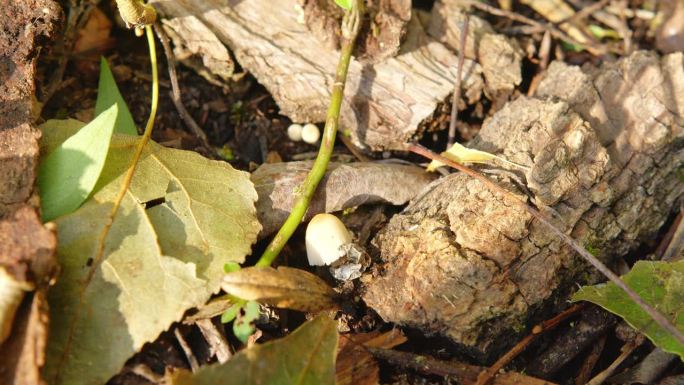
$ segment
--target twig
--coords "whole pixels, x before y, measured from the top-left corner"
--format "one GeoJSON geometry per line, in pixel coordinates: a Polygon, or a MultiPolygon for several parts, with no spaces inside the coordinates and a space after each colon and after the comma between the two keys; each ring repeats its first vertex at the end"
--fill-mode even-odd
{"type": "Polygon", "coordinates": [[[364,162],[368,162],[373,160],[369,157],[364,154],[352,143],[350,139],[343,134],[338,134],[338,136],[340,140],[347,148],[359,161],[364,162]]]}
{"type": "Polygon", "coordinates": [[[90,13],[94,8],[96,2],[87,2],[83,1],[71,6],[68,13],[66,25],[62,38],[56,47],[56,51],[62,52],[62,56],[58,60],[56,67],[49,80],[42,95],[41,102],[43,106],[53,97],[58,90],[62,88],[62,82],[67,65],[76,40],[76,33],[83,25],[87,20],[90,13]]]}
{"type": "Polygon", "coordinates": [[[288,217],[255,266],[268,266],[273,262],[296,229],[301,222],[319,183],[325,174],[334,146],[339,120],[340,112],[348,70],[355,42],[362,22],[363,6],[363,0],[355,0],[350,11],[346,11],[342,26],[342,34],[344,38],[331,95],[331,99],[327,114],[326,122],[319,151],[315,161],[303,184],[299,187],[298,196],[288,217]]]}
{"type": "Polygon", "coordinates": [[[467,3],[477,9],[497,16],[509,18],[509,19],[540,28],[548,31],[554,37],[574,45],[584,47],[587,51],[596,56],[602,56],[607,50],[603,47],[595,47],[591,45],[581,43],[576,40],[564,32],[546,23],[542,23],[517,13],[500,9],[481,2],[468,0],[467,3]]]}
{"type": "Polygon", "coordinates": [[[176,70],[176,60],[172,50],[171,49],[168,37],[163,29],[157,22],[154,26],[154,30],[162,45],[167,59],[168,68],[172,91],[171,94],[173,102],[181,118],[185,124],[200,140],[205,148],[214,151],[209,144],[205,132],[200,128],[184,106],[180,93],[180,90],[176,70]]]}
{"type": "Polygon", "coordinates": [[[539,211],[526,203],[505,189],[494,183],[484,176],[464,165],[455,162],[447,158],[437,154],[418,144],[408,144],[407,150],[423,156],[432,160],[436,160],[456,169],[478,180],[491,190],[499,193],[509,198],[522,207],[532,216],[546,226],[553,233],[568,245],[624,292],[662,328],[677,340],[680,344],[684,345],[684,336],[665,316],[652,306],[647,303],[618,276],[613,272],[604,264],[580,245],[572,238],[560,230],[555,226],[539,211]]]}
{"type": "Polygon", "coordinates": [[[667,246],[663,252],[659,255],[663,261],[668,261],[673,262],[681,258],[680,254],[684,248],[684,221],[683,217],[684,207],[684,203],[680,208],[680,212],[672,225],[673,231],[668,242],[667,246]]]}
{"type": "Polygon", "coordinates": [[[630,342],[622,346],[622,352],[608,368],[598,374],[587,383],[587,385],[599,385],[603,383],[617,368],[638,346],[640,346],[644,339],[634,342],[630,342]]]}
{"type": "Polygon", "coordinates": [[[603,351],[605,346],[606,339],[608,338],[604,334],[598,341],[597,343],[593,345],[590,352],[584,360],[577,376],[575,379],[575,385],[584,385],[590,378],[591,374],[603,351]]]}
{"type": "Polygon", "coordinates": [[[454,144],[455,140],[457,117],[458,119],[458,102],[460,101],[462,92],[461,88],[462,78],[462,71],[464,63],[467,37],[469,26],[469,15],[466,13],[463,27],[461,32],[458,59],[457,73],[454,88],[451,112],[447,143],[447,150],[454,144]]]}
{"type": "Polygon", "coordinates": [[[175,328],[174,335],[185,355],[187,359],[191,369],[193,373],[199,371],[199,364],[191,348],[185,338],[180,331],[179,328],[175,328]]]}
{"type": "MultiPolygon", "coordinates": [[[[93,262],[80,286],[79,301],[69,326],[69,330],[64,350],[60,359],[60,367],[63,362],[68,356],[73,339],[75,330],[76,321],[80,316],[86,291],[104,257],[106,239],[113,224],[116,216],[124,197],[127,192],[133,178],[135,170],[144,148],[150,139],[158,105],[158,97],[159,91],[156,51],[153,32],[150,26],[145,27],[149,50],[153,78],[152,87],[151,111],[146,126],[145,130],[136,147],[135,151],[125,175],[121,186],[114,200],[112,209],[107,217],[102,230],[99,236],[96,251],[93,262]]],[[[59,371],[56,372],[54,383],[59,384],[59,371]]]]}
{"type": "Polygon", "coordinates": [[[512,348],[492,365],[481,372],[475,385],[487,385],[496,375],[503,368],[511,361],[526,349],[526,347],[540,335],[543,333],[553,329],[559,325],[563,321],[585,307],[583,304],[575,304],[551,319],[543,322],[532,329],[532,332],[520,341],[512,348]]]}
{"type": "Polygon", "coordinates": [[[210,348],[210,352],[215,355],[219,363],[226,363],[232,356],[232,352],[229,344],[220,328],[217,328],[212,319],[207,318],[196,321],[196,324],[210,348]]]}
{"type": "Polygon", "coordinates": [[[564,20],[560,21],[558,24],[566,23],[570,23],[572,24],[578,22],[583,19],[601,9],[607,4],[613,0],[601,0],[581,9],[580,10],[564,20]]]}
{"type": "MultiPolygon", "coordinates": [[[[396,366],[412,369],[424,374],[435,375],[442,377],[450,377],[457,380],[459,384],[470,385],[475,384],[477,374],[481,367],[467,364],[455,361],[443,361],[429,356],[421,355],[395,350],[370,347],[363,347],[377,358],[388,362],[396,366]]],[[[516,384],[539,385],[554,385],[553,383],[518,373],[510,372],[495,378],[495,385],[509,385],[516,384]]]]}

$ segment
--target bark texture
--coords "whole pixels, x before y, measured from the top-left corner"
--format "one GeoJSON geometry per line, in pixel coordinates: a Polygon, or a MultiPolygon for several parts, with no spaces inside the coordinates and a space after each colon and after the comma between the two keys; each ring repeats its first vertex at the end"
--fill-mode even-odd
{"type": "MultiPolygon", "coordinates": [[[[240,65],[254,75],[271,93],[283,113],[296,122],[324,122],[339,52],[330,49],[308,29],[295,2],[263,0],[238,1],[200,0],[179,0],[175,1],[154,1],[155,5],[167,19],[167,27],[176,28],[174,23],[201,23],[216,37],[231,49],[240,65]]],[[[427,36],[418,20],[414,17],[409,21],[404,42],[398,54],[379,63],[368,65],[354,60],[350,66],[341,115],[341,129],[350,131],[353,140],[357,145],[374,150],[399,149],[416,134],[421,122],[430,117],[437,105],[445,100],[453,90],[456,73],[457,58],[447,47],[427,36]]],[[[466,60],[463,70],[463,95],[469,104],[479,100],[483,87],[482,68],[471,60],[466,60]]],[[[176,34],[183,34],[179,28],[176,34]]]]}
{"type": "Polygon", "coordinates": [[[35,105],[35,62],[42,44],[55,33],[63,13],[58,4],[50,0],[28,0],[22,1],[0,0],[0,270],[0,274],[17,282],[27,289],[37,287],[38,291],[24,300],[15,318],[14,310],[0,309],[3,320],[13,321],[11,335],[0,346],[0,384],[41,384],[40,369],[44,362],[44,351],[47,335],[47,305],[44,294],[55,267],[54,251],[56,245],[54,234],[43,226],[37,213],[38,201],[35,183],[38,161],[40,131],[32,125],[35,105]]]}
{"type": "MultiPolygon", "coordinates": [[[[684,63],[681,52],[662,57],[646,52],[637,53],[599,68],[581,68],[554,62],[539,87],[536,99],[523,97],[511,102],[486,121],[471,146],[530,167],[521,186],[518,178],[502,173],[492,178],[546,213],[560,229],[567,232],[606,262],[631,250],[656,233],[684,193],[681,170],[684,165],[684,63]]],[[[542,225],[508,199],[489,190],[479,182],[457,173],[433,183],[433,190],[412,202],[401,214],[393,217],[385,229],[374,239],[382,262],[371,277],[367,277],[365,300],[385,320],[443,335],[479,353],[488,353],[493,344],[503,349],[501,338],[508,332],[523,329],[529,317],[545,305],[564,300],[577,284],[597,278],[581,259],[542,225]]]]}

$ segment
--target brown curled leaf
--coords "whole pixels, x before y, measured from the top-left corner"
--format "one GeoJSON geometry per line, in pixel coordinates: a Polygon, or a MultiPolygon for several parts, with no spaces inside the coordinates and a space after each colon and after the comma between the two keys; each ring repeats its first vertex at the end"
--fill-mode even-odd
{"type": "Polygon", "coordinates": [[[320,278],[315,275],[303,270],[286,267],[280,267],[276,269],[269,267],[248,267],[229,274],[225,276],[222,285],[223,290],[242,299],[256,301],[278,307],[307,312],[313,312],[335,308],[337,293],[320,278]]]}

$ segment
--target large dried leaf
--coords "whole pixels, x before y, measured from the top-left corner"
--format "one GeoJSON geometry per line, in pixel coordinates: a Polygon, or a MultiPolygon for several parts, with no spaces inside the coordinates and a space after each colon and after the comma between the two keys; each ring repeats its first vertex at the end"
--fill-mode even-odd
{"type": "MultiPolygon", "coordinates": [[[[386,203],[397,205],[405,204],[414,197],[434,179],[433,175],[426,174],[421,168],[412,165],[375,162],[362,162],[346,164],[331,162],[325,175],[311,201],[304,220],[308,220],[318,213],[338,211],[365,204],[386,203]]],[[[251,176],[259,196],[257,207],[258,216],[263,229],[259,237],[265,237],[278,230],[289,214],[297,197],[292,193],[301,185],[314,162],[287,162],[261,165],[251,176]]]]}
{"type": "MultiPolygon", "coordinates": [[[[621,278],[647,302],[655,307],[676,326],[679,331],[684,332],[684,269],[684,261],[674,262],[664,262],[638,261],[629,272],[621,278]]],[[[678,355],[684,360],[684,347],[676,339],[654,322],[650,316],[627,296],[624,291],[610,283],[592,286],[582,287],[572,298],[576,301],[584,300],[592,302],[622,317],[632,326],[647,336],[652,342],[663,350],[678,355]]]]}
{"type": "Polygon", "coordinates": [[[319,277],[304,270],[286,267],[280,267],[276,269],[269,267],[249,267],[230,273],[223,278],[222,287],[224,291],[243,299],[256,301],[279,307],[308,312],[312,312],[334,308],[335,304],[336,292],[319,277]]]}
{"type": "Polygon", "coordinates": [[[105,242],[104,258],[81,296],[82,287],[96,254],[97,242],[104,226],[138,138],[115,134],[99,184],[103,187],[77,211],[57,220],[59,240],[58,257],[63,269],[62,275],[50,294],[52,324],[46,373],[52,384],[61,383],[72,385],[104,383],[121,368],[125,361],[145,343],[154,339],[173,322],[179,320],[188,308],[202,304],[219,288],[223,265],[228,262],[242,262],[256,238],[259,229],[254,206],[256,195],[246,173],[235,170],[226,163],[208,160],[194,153],[165,148],[153,142],[146,146],[132,182],[105,242]]]}
{"type": "Polygon", "coordinates": [[[195,374],[182,370],[172,379],[172,385],[249,385],[253,384],[286,385],[292,384],[309,385],[335,385],[335,366],[338,338],[336,322],[324,316],[320,316],[300,327],[290,335],[282,339],[256,346],[242,351],[223,365],[213,365],[202,368],[195,374]]]}

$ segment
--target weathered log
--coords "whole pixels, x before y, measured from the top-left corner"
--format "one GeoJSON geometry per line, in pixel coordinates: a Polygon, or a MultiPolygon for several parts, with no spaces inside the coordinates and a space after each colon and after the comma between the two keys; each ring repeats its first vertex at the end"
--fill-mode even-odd
{"type": "MultiPolygon", "coordinates": [[[[539,87],[537,98],[521,98],[509,103],[484,124],[472,147],[497,154],[517,163],[529,166],[525,186],[518,185],[517,178],[499,174],[493,179],[546,213],[560,229],[568,233],[606,262],[623,255],[657,232],[684,193],[681,173],[684,166],[684,55],[677,53],[660,58],[653,53],[638,52],[615,63],[608,63],[599,68],[580,68],[554,62],[539,87]]],[[[505,332],[524,330],[527,321],[546,304],[564,300],[577,284],[600,278],[567,246],[519,206],[464,174],[458,173],[433,183],[433,190],[413,202],[400,214],[393,217],[387,226],[374,240],[383,263],[372,276],[365,277],[366,287],[365,301],[385,320],[443,335],[479,353],[490,353],[492,348],[505,349],[505,332]]]]}
{"type": "MultiPolygon", "coordinates": [[[[246,1],[186,0],[153,2],[163,16],[164,27],[174,29],[177,35],[185,33],[179,26],[201,23],[207,28],[191,30],[213,32],[208,41],[216,37],[230,48],[241,66],[251,72],[272,94],[282,113],[297,122],[324,122],[339,53],[330,49],[299,21],[297,3],[293,1],[250,0],[246,1]]],[[[405,40],[398,55],[376,64],[351,63],[341,115],[341,129],[349,131],[356,144],[373,150],[400,149],[416,134],[420,123],[431,116],[437,105],[445,100],[453,90],[457,64],[457,57],[442,44],[427,36],[418,20],[414,18],[409,22],[405,40]]],[[[483,86],[481,66],[470,60],[466,60],[463,71],[464,98],[471,104],[480,99],[483,86]]]]}

